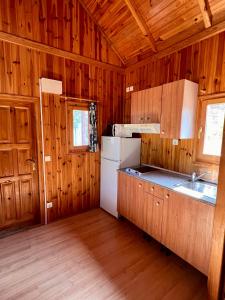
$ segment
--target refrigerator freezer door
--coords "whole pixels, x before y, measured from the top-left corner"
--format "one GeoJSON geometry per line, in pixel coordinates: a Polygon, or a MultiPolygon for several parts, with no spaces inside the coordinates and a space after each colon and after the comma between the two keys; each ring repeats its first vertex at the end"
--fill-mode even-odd
{"type": "Polygon", "coordinates": [[[115,161],[119,161],[121,160],[120,155],[121,157],[121,138],[119,137],[114,137],[102,136],[102,143],[101,148],[102,146],[101,153],[101,157],[107,159],[115,161]]]}
{"type": "Polygon", "coordinates": [[[120,167],[120,162],[117,162],[105,159],[101,159],[101,177],[100,198],[100,207],[111,214],[117,218],[118,218],[117,205],[117,171],[120,167]]]}

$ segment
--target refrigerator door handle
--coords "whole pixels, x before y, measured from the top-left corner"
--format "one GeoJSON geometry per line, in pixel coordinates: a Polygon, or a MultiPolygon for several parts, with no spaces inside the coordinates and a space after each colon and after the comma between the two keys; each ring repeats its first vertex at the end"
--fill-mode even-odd
{"type": "Polygon", "coordinates": [[[101,159],[103,159],[109,161],[116,162],[120,163],[122,161],[120,160],[115,160],[106,158],[102,156],[101,159]]]}

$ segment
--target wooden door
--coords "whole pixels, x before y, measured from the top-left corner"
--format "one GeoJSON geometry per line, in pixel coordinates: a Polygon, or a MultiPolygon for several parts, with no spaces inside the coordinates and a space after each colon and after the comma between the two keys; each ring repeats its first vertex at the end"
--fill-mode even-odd
{"type": "Polygon", "coordinates": [[[38,192],[37,157],[36,145],[35,122],[34,110],[32,104],[28,104],[5,101],[0,101],[0,229],[29,222],[37,222],[39,217],[38,192]]]}
{"type": "Polygon", "coordinates": [[[162,102],[161,125],[161,132],[160,136],[163,138],[170,138],[179,139],[180,137],[181,118],[183,99],[183,93],[184,83],[182,79],[181,81],[177,81],[166,84],[163,85],[162,96],[162,102]]]}
{"type": "Polygon", "coordinates": [[[162,231],[162,243],[178,255],[191,264],[203,273],[207,275],[208,271],[212,239],[212,233],[214,213],[214,207],[191,198],[177,193],[168,192],[164,200],[162,231]]]}

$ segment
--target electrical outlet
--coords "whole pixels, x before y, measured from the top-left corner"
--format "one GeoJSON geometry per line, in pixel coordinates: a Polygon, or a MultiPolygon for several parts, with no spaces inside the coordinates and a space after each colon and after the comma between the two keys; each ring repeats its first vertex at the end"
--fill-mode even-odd
{"type": "Polygon", "coordinates": [[[52,208],[53,207],[53,203],[52,202],[48,202],[47,204],[47,208],[52,208]]]}
{"type": "Polygon", "coordinates": [[[179,140],[177,139],[173,139],[172,144],[176,146],[179,144],[179,140]]]}
{"type": "Polygon", "coordinates": [[[127,88],[126,86],[126,90],[127,94],[128,92],[132,92],[134,89],[134,87],[132,86],[128,86],[127,88]]]}

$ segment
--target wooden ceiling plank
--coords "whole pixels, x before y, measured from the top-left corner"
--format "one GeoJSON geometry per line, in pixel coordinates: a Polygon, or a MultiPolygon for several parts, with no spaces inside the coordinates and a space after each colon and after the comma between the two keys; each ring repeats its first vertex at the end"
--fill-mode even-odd
{"type": "Polygon", "coordinates": [[[208,2],[206,1],[208,0],[197,0],[200,8],[203,19],[205,26],[205,28],[208,28],[212,26],[212,25],[211,16],[212,18],[208,2]]]}
{"type": "Polygon", "coordinates": [[[145,37],[147,37],[150,43],[151,47],[154,52],[157,52],[157,49],[156,44],[152,35],[145,21],[140,13],[132,0],[124,0],[132,15],[139,27],[145,37]]]}
{"type": "Polygon", "coordinates": [[[163,49],[157,53],[156,53],[152,56],[129,66],[127,64],[126,68],[127,67],[126,71],[128,71],[132,69],[146,64],[150,60],[155,59],[159,59],[178,51],[190,46],[203,40],[207,39],[220,33],[225,31],[225,20],[223,20],[223,21],[208,28],[202,31],[192,35],[191,36],[172,45],[167,48],[163,49]]]}

